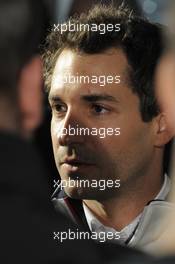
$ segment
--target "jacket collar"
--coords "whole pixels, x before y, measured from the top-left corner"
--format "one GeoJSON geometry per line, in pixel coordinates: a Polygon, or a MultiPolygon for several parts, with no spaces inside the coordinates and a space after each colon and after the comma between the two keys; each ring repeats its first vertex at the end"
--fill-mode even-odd
{"type": "Polygon", "coordinates": [[[71,218],[76,225],[86,231],[90,232],[90,231],[85,215],[82,203],[82,200],[74,199],[70,198],[65,192],[64,189],[61,189],[58,187],[53,194],[52,197],[51,196],[55,209],[58,211],[63,211],[61,212],[67,216],[67,217],[71,218]]]}

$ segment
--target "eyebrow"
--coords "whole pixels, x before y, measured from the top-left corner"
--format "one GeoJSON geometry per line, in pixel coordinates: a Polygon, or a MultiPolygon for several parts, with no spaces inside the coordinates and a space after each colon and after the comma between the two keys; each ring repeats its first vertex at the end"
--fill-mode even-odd
{"type": "Polygon", "coordinates": [[[48,100],[54,102],[62,102],[62,99],[58,96],[53,95],[49,95],[48,100]]]}
{"type": "Polygon", "coordinates": [[[91,102],[104,101],[108,101],[112,102],[119,103],[119,100],[118,100],[114,97],[110,95],[106,94],[94,94],[90,95],[84,95],[81,97],[84,101],[91,102]]]}
{"type": "MultiPolygon", "coordinates": [[[[90,95],[82,95],[81,98],[83,101],[90,102],[106,101],[112,102],[119,103],[119,100],[118,100],[114,97],[110,95],[106,94],[92,94],[90,95]]],[[[48,99],[49,101],[54,102],[62,102],[61,96],[60,98],[58,95],[50,95],[48,99]]]]}

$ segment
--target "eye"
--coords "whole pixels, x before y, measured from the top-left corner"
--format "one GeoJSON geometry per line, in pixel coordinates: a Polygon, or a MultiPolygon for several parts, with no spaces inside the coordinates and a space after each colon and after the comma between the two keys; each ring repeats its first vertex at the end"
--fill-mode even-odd
{"type": "Polygon", "coordinates": [[[97,113],[97,115],[108,113],[106,112],[110,111],[103,106],[98,104],[93,104],[91,107],[93,111],[93,113],[94,111],[96,115],[97,113]]]}
{"type": "Polygon", "coordinates": [[[66,105],[59,103],[55,103],[57,104],[52,105],[52,111],[53,111],[58,114],[61,114],[66,112],[67,110],[67,109],[66,105]]]}

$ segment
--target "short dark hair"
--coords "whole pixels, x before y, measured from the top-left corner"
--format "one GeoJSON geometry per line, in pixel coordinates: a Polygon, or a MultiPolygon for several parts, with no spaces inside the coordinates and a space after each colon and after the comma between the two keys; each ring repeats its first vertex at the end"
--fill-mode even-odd
{"type": "Polygon", "coordinates": [[[8,98],[17,96],[16,90],[20,72],[25,64],[36,54],[39,53],[39,45],[46,35],[45,32],[45,27],[47,24],[47,18],[44,6],[41,0],[1,0],[0,3],[0,70],[0,96],[4,96],[8,98]]]}
{"type": "Polygon", "coordinates": [[[47,38],[46,42],[45,51],[43,55],[44,63],[44,77],[47,91],[49,91],[53,72],[59,54],[66,48],[79,52],[90,54],[101,53],[108,49],[113,47],[122,49],[127,58],[129,66],[129,76],[130,86],[133,92],[137,94],[140,100],[140,110],[143,121],[148,122],[160,112],[155,96],[154,87],[154,74],[157,62],[163,51],[162,28],[159,24],[150,23],[147,19],[136,16],[132,11],[123,5],[116,9],[113,5],[108,6],[100,5],[95,5],[87,14],[83,13],[80,17],[73,17],[66,23],[85,24],[114,24],[120,24],[121,26],[120,31],[108,31],[104,34],[102,34],[98,31],[90,31],[86,30],[82,31],[66,31],[61,34],[59,31],[52,31],[47,38]]]}

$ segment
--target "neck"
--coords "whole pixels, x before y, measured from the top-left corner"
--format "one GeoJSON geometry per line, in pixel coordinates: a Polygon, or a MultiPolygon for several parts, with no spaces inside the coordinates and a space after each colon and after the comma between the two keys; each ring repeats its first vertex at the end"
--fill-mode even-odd
{"type": "Polygon", "coordinates": [[[163,183],[163,177],[161,177],[162,174],[160,173],[159,177],[156,177],[155,173],[150,175],[152,177],[146,177],[142,178],[142,184],[135,184],[135,188],[130,191],[125,189],[126,188],[120,190],[120,194],[115,197],[105,200],[101,201],[93,200],[84,200],[84,202],[90,210],[94,215],[103,225],[111,227],[119,231],[132,222],[143,210],[146,205],[149,201],[154,199],[159,192],[163,183]]]}

